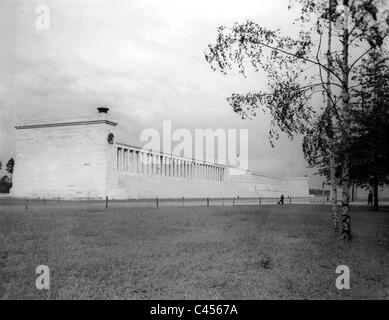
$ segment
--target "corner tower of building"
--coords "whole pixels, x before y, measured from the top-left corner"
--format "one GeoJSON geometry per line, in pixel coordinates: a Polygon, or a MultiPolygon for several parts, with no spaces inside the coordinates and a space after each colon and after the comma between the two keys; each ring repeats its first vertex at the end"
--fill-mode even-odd
{"type": "Polygon", "coordinates": [[[103,198],[108,194],[109,190],[118,188],[118,182],[116,168],[115,128],[117,123],[111,120],[108,108],[100,107],[96,115],[74,119],[66,118],[29,121],[16,126],[16,148],[15,167],[13,181],[12,194],[16,196],[31,197],[97,198],[103,198]]]}

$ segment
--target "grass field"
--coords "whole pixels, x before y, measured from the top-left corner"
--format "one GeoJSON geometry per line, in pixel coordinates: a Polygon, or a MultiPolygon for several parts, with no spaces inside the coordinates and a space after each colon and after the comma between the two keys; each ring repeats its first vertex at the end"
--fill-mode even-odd
{"type": "Polygon", "coordinates": [[[318,205],[284,205],[286,206],[192,207],[169,207],[151,208],[115,207],[107,210],[97,207],[72,207],[38,206],[31,208],[26,212],[22,206],[0,206],[0,298],[47,299],[286,299],[388,299],[389,245],[389,211],[373,212],[361,207],[354,207],[352,211],[353,243],[347,243],[334,239],[328,214],[330,207],[318,205]],[[335,286],[335,267],[342,264],[350,268],[351,290],[337,290],[335,286]],[[36,290],[35,285],[35,268],[42,264],[50,267],[50,290],[36,290]],[[269,256],[270,268],[264,268],[260,261],[269,256]]]}

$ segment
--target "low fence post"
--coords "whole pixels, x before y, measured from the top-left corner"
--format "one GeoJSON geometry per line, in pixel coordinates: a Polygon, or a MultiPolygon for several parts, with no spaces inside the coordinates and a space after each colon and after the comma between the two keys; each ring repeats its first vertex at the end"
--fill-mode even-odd
{"type": "Polygon", "coordinates": [[[156,206],[158,209],[159,205],[159,200],[157,196],[156,198],[156,206]]]}
{"type": "Polygon", "coordinates": [[[207,197],[207,206],[209,206],[209,197],[207,197]]]}
{"type": "Polygon", "coordinates": [[[261,205],[261,197],[259,197],[259,205],[261,205]]]}
{"type": "Polygon", "coordinates": [[[25,206],[25,210],[28,211],[28,200],[27,198],[25,206]]]}
{"type": "Polygon", "coordinates": [[[107,209],[108,207],[108,196],[106,196],[105,208],[107,209]]]}
{"type": "Polygon", "coordinates": [[[223,196],[222,201],[223,207],[224,205],[224,198],[223,196]]]}
{"type": "Polygon", "coordinates": [[[235,198],[233,198],[233,206],[235,206],[235,198]]]}
{"type": "Polygon", "coordinates": [[[44,196],[43,203],[44,204],[46,204],[46,201],[44,196]]]}

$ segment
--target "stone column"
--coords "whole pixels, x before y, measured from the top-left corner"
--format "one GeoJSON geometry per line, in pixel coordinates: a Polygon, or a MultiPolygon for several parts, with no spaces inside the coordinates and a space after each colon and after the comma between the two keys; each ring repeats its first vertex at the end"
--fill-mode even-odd
{"type": "Polygon", "coordinates": [[[136,154],[135,150],[132,150],[132,173],[135,173],[136,171],[136,154]]]}
{"type": "Polygon", "coordinates": [[[143,152],[142,153],[142,160],[141,158],[142,164],[142,175],[147,175],[147,154],[143,152]]]}
{"type": "Polygon", "coordinates": [[[137,173],[137,154],[136,150],[133,150],[133,163],[132,165],[133,169],[133,173],[137,173]]]}
{"type": "Polygon", "coordinates": [[[126,167],[125,166],[126,154],[126,150],[127,149],[123,148],[122,155],[122,172],[125,172],[126,167]]]}
{"type": "Polygon", "coordinates": [[[147,173],[148,175],[152,175],[152,154],[149,154],[148,152],[147,157],[147,173]]]}
{"type": "Polygon", "coordinates": [[[152,154],[151,157],[151,161],[152,175],[156,175],[157,173],[157,159],[155,154],[152,154]]]}
{"type": "Polygon", "coordinates": [[[148,175],[152,175],[152,171],[153,167],[152,169],[153,164],[152,161],[153,163],[152,158],[152,154],[148,154],[147,156],[148,170],[148,175]]]}
{"type": "Polygon", "coordinates": [[[123,164],[123,171],[126,172],[127,172],[127,163],[128,149],[124,149],[124,154],[123,161],[124,159],[123,164]]]}
{"type": "Polygon", "coordinates": [[[144,153],[144,157],[145,169],[145,175],[148,175],[149,173],[149,157],[148,153],[144,153]]]}
{"type": "Polygon", "coordinates": [[[154,174],[154,163],[153,154],[149,154],[148,156],[149,166],[149,173],[147,174],[152,175],[154,174]]]}
{"type": "Polygon", "coordinates": [[[139,174],[143,174],[143,153],[140,151],[138,151],[138,162],[137,160],[138,166],[138,172],[139,174]]]}
{"type": "Polygon", "coordinates": [[[121,164],[122,170],[120,171],[125,172],[125,150],[123,147],[122,151],[122,155],[121,164]]]}
{"type": "Polygon", "coordinates": [[[172,175],[172,165],[171,161],[172,161],[171,157],[168,157],[167,160],[167,176],[171,177],[172,175]]]}
{"type": "Polygon", "coordinates": [[[128,149],[128,157],[127,162],[128,172],[131,173],[132,171],[132,150],[130,149],[128,149]]]}
{"type": "Polygon", "coordinates": [[[123,148],[120,148],[120,170],[118,171],[122,172],[123,170],[123,152],[124,152],[123,148]]]}
{"type": "Polygon", "coordinates": [[[121,148],[116,149],[118,150],[117,155],[117,168],[120,173],[121,169],[121,148]]]}
{"type": "Polygon", "coordinates": [[[155,170],[154,168],[155,175],[159,175],[159,163],[158,159],[159,157],[156,153],[154,156],[154,164],[155,170]]]}
{"type": "Polygon", "coordinates": [[[128,150],[126,149],[124,149],[124,159],[123,164],[124,170],[122,171],[127,172],[127,162],[128,150]]]}
{"type": "Polygon", "coordinates": [[[134,160],[135,158],[134,167],[134,172],[138,174],[139,174],[139,151],[135,151],[134,160]]]}
{"type": "Polygon", "coordinates": [[[142,153],[142,175],[147,175],[147,154],[143,152],[142,153]]]}
{"type": "Polygon", "coordinates": [[[155,155],[156,163],[156,175],[161,175],[161,166],[160,168],[161,159],[160,155],[155,155]]]}
{"type": "Polygon", "coordinates": [[[163,176],[164,174],[164,157],[165,156],[161,155],[159,157],[159,175],[163,176]]]}
{"type": "Polygon", "coordinates": [[[119,168],[119,148],[116,148],[116,169],[118,172],[119,168]]]}

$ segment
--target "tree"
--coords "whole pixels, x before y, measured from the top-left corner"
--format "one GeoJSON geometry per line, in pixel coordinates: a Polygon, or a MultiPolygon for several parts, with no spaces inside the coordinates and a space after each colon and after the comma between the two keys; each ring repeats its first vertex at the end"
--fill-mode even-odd
{"type": "Polygon", "coordinates": [[[15,162],[13,158],[9,159],[9,160],[6,165],[6,170],[11,176],[11,180],[12,182],[12,177],[14,169],[15,162]]]}
{"type": "Polygon", "coordinates": [[[355,101],[351,107],[352,126],[351,131],[350,146],[350,150],[352,158],[351,167],[351,177],[356,184],[363,187],[372,187],[374,196],[374,210],[378,210],[378,186],[389,182],[389,148],[387,140],[389,136],[389,67],[386,61],[389,57],[388,53],[383,50],[373,50],[368,55],[358,69],[358,77],[361,87],[353,91],[355,101]]]}
{"type": "Polygon", "coordinates": [[[370,49],[381,45],[389,30],[381,26],[389,21],[387,10],[383,13],[384,18],[380,20],[377,13],[380,1],[369,1],[355,0],[350,8],[347,0],[343,0],[343,7],[335,13],[329,13],[334,9],[325,1],[300,0],[296,2],[302,4],[300,18],[301,28],[297,38],[283,35],[277,30],[270,30],[251,21],[241,24],[236,23],[230,28],[219,26],[216,44],[209,45],[205,57],[213,69],[226,73],[235,65],[244,76],[248,64],[257,72],[261,68],[268,74],[268,92],[250,92],[246,94],[233,94],[227,100],[235,112],[246,118],[255,117],[258,110],[269,110],[272,117],[269,135],[271,142],[279,137],[278,129],[292,138],[297,134],[304,134],[309,131],[313,124],[333,116],[336,120],[335,124],[342,141],[342,223],[342,238],[351,241],[351,226],[349,202],[350,168],[349,146],[350,124],[349,78],[353,69],[360,60],[370,49]],[[331,53],[331,67],[324,65],[321,61],[321,51],[323,32],[318,32],[319,37],[317,46],[313,40],[312,18],[318,26],[320,18],[326,18],[330,20],[342,18],[341,28],[334,34],[342,41],[342,48],[331,53]],[[331,102],[314,109],[310,103],[313,94],[326,95],[331,102]],[[349,48],[356,48],[359,55],[349,64],[349,48]],[[317,73],[306,73],[308,65],[317,67],[317,73]],[[323,80],[323,71],[328,72],[334,81],[323,80]],[[339,89],[329,93],[326,86],[328,84],[339,89]],[[361,52],[362,45],[367,43],[369,48],[361,52]],[[341,98],[342,104],[339,108],[336,97],[341,98]],[[349,21],[352,27],[349,31],[349,21]],[[332,108],[330,113],[326,108],[332,108]]]}
{"type": "Polygon", "coordinates": [[[10,188],[11,190],[12,184],[11,179],[7,176],[5,174],[0,180],[0,193],[9,193],[10,188]]]}

